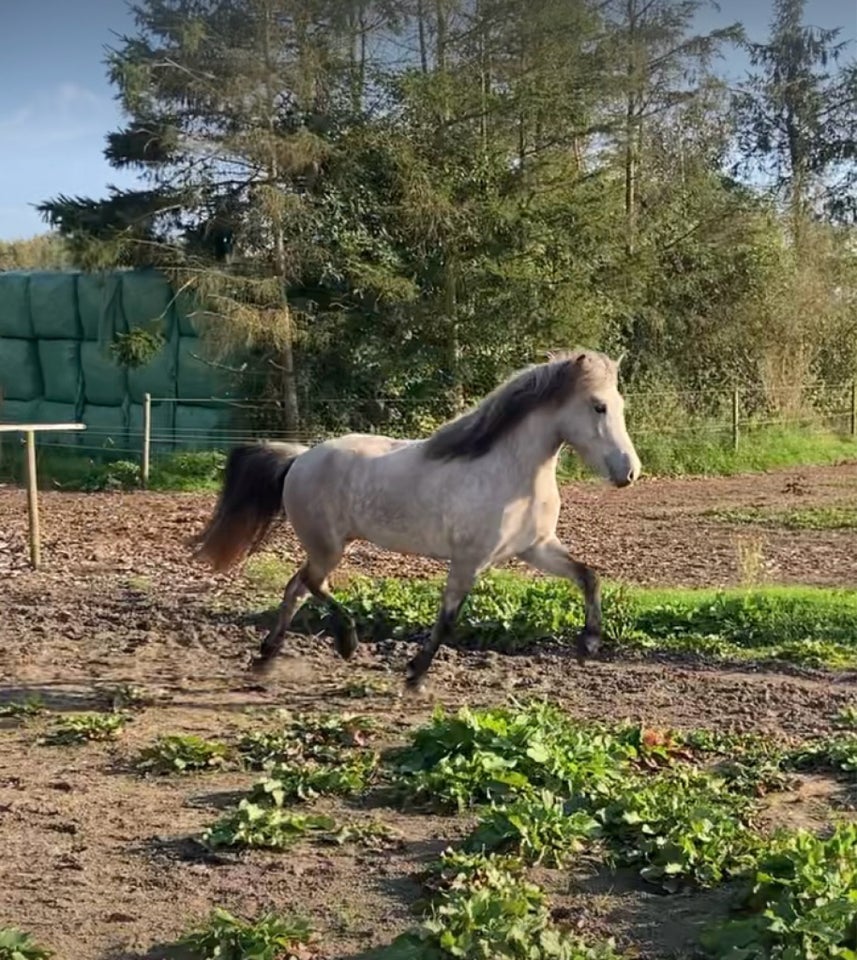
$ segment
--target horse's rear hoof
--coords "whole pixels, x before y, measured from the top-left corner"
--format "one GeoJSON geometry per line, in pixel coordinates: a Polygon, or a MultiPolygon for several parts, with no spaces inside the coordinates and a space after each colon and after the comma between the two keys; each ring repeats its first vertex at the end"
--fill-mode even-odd
{"type": "Polygon", "coordinates": [[[249,666],[250,672],[258,676],[263,676],[268,674],[272,669],[274,661],[274,656],[269,656],[261,655],[253,658],[249,666]]]}
{"type": "Polygon", "coordinates": [[[584,631],[578,635],[576,642],[576,657],[579,665],[584,665],[587,659],[597,653],[601,644],[601,639],[600,635],[584,631]]]}
{"type": "Polygon", "coordinates": [[[342,659],[347,660],[351,659],[354,655],[359,645],[359,639],[355,628],[346,628],[339,630],[334,639],[334,646],[337,653],[342,659]]]}
{"type": "Polygon", "coordinates": [[[426,673],[417,674],[408,669],[405,678],[405,689],[406,693],[412,696],[420,696],[425,695],[427,688],[426,673]]]}

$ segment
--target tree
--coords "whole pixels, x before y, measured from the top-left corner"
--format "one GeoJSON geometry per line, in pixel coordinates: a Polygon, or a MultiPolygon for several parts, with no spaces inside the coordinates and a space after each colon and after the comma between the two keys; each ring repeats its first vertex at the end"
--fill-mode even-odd
{"type": "Polygon", "coordinates": [[[788,207],[793,241],[800,245],[804,225],[811,216],[826,213],[838,219],[854,218],[857,213],[857,108],[857,65],[838,66],[847,48],[839,29],[823,29],[803,24],[805,0],[776,0],[770,39],[765,44],[748,44],[751,61],[758,71],[747,79],[735,102],[741,123],[740,147],[745,165],[761,169],[776,196],[788,207]]]}
{"type": "Polygon", "coordinates": [[[340,139],[360,98],[355,93],[353,48],[355,21],[336,0],[145,0],[134,8],[137,33],[125,38],[109,58],[110,75],[130,121],[125,128],[109,135],[106,154],[113,166],[137,169],[146,183],[142,189],[114,191],[105,200],[59,197],[42,205],[44,216],[72,240],[83,263],[119,262],[155,265],[165,270],[181,290],[191,292],[204,307],[207,331],[230,345],[243,341],[268,349],[282,374],[284,426],[295,431],[300,421],[294,354],[299,317],[288,299],[288,288],[326,270],[326,252],[317,245],[317,218],[340,139]]]}

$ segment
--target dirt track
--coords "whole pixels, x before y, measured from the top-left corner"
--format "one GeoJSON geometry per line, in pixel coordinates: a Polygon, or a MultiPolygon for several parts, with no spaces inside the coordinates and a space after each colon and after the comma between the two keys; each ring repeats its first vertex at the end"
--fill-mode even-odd
{"type": "MultiPolygon", "coordinates": [[[[36,576],[25,569],[25,498],[20,490],[0,489],[0,697],[36,691],[55,710],[90,709],[98,684],[129,681],[165,691],[167,702],[136,719],[116,745],[63,749],[34,746],[35,732],[26,728],[0,729],[0,924],[14,921],[53,945],[60,960],[90,960],[148,955],[152,944],[167,941],[216,904],[247,914],[268,906],[310,912],[325,931],[327,948],[337,958],[388,940],[409,921],[408,906],[418,894],[408,874],[461,829],[460,823],[382,813],[405,833],[405,846],[393,856],[312,849],[282,857],[258,855],[218,864],[187,855],[185,839],[213,819],[227,792],[249,784],[248,775],[228,774],[165,783],[140,780],[127,771],[127,760],[158,733],[189,732],[217,735],[255,724],[248,707],[376,711],[395,732],[426,717],[433,703],[398,698],[399,678],[408,645],[365,646],[347,666],[334,659],[324,639],[294,638],[278,672],[263,689],[243,669],[261,628],[242,602],[241,577],[215,577],[189,563],[184,541],[198,530],[211,508],[213,497],[142,494],[45,494],[42,507],[45,572],[36,576]],[[368,676],[388,678],[391,692],[356,703],[342,694],[346,681],[368,676]]],[[[738,540],[758,537],[770,582],[857,585],[857,533],[754,530],[715,523],[700,514],[711,507],[771,505],[808,506],[857,498],[857,465],[735,479],[646,482],[627,492],[583,484],[566,489],[561,535],[610,578],[645,584],[721,585],[739,582],[738,540]]],[[[578,716],[642,719],[649,724],[765,730],[785,736],[806,736],[828,728],[832,715],[857,692],[847,677],[722,670],[682,663],[601,661],[582,671],[572,661],[547,653],[515,658],[443,650],[432,672],[432,695],[446,704],[502,702],[512,696],[548,695],[578,716]]],[[[645,955],[662,956],[665,946],[657,937],[660,898],[620,891],[598,899],[603,914],[587,916],[587,930],[632,923],[645,955]]],[[[346,568],[371,575],[432,572],[434,565],[354,545],[346,568]]],[[[273,547],[294,559],[296,546],[283,530],[273,547]]]]}

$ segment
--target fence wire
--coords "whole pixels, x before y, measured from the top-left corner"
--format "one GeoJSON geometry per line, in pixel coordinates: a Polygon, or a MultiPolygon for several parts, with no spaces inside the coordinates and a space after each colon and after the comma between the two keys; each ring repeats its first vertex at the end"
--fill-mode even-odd
{"type": "MultiPolygon", "coordinates": [[[[437,417],[438,406],[448,402],[446,394],[423,398],[378,395],[358,398],[313,398],[313,410],[327,408],[332,415],[320,419],[335,422],[334,412],[345,415],[341,427],[288,430],[278,426],[283,403],[275,398],[225,397],[150,397],[151,411],[156,421],[158,410],[181,404],[223,409],[236,417],[234,423],[213,428],[177,427],[166,429],[153,423],[148,433],[139,425],[117,429],[90,425],[83,434],[38,434],[38,449],[133,460],[141,459],[148,443],[150,460],[178,452],[196,450],[225,450],[237,444],[263,439],[311,445],[353,430],[399,436],[425,436],[443,421],[437,417]],[[367,404],[374,404],[388,414],[386,421],[366,427],[366,417],[348,416],[349,405],[355,411],[367,404]],[[395,421],[396,407],[409,412],[404,425],[395,421]],[[423,415],[428,428],[414,428],[414,416],[423,415]]],[[[739,392],[689,389],[625,392],[628,429],[640,443],[656,438],[702,437],[737,444],[757,429],[828,429],[854,436],[857,431],[857,387],[852,380],[836,384],[813,381],[788,386],[780,396],[758,383],[739,392]],[[799,410],[790,403],[794,397],[802,398],[799,410]],[[763,404],[757,399],[763,394],[768,398],[763,404]]],[[[20,442],[6,434],[0,444],[0,452],[20,442]]]]}

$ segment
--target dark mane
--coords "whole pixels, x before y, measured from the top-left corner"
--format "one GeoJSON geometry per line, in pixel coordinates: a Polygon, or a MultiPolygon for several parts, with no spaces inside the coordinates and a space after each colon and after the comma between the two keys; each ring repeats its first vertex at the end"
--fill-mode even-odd
{"type": "Polygon", "coordinates": [[[582,378],[596,365],[605,372],[610,361],[603,355],[588,351],[577,351],[516,373],[492,392],[475,408],[443,426],[424,443],[424,453],[429,459],[442,460],[457,458],[476,459],[488,453],[498,441],[534,411],[550,405],[559,406],[573,394],[582,378]],[[601,362],[592,364],[589,360],[601,362]]]}

